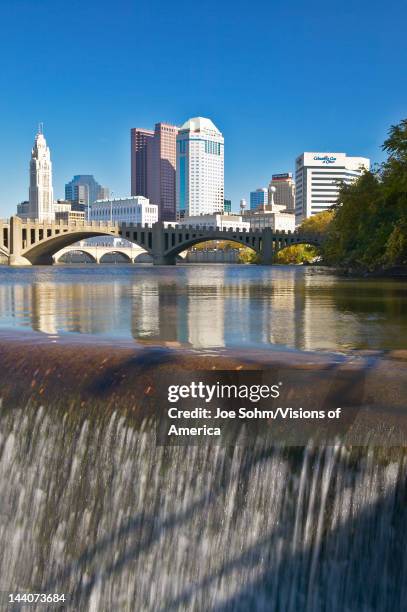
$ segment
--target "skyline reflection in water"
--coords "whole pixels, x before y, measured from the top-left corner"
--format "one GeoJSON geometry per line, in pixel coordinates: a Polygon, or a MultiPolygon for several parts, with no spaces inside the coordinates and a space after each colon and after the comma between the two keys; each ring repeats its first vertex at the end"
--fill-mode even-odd
{"type": "Polygon", "coordinates": [[[197,348],[211,348],[252,346],[265,347],[274,345],[304,350],[383,349],[405,348],[407,341],[407,291],[405,284],[397,281],[344,279],[324,269],[293,266],[186,265],[167,268],[148,266],[86,266],[18,268],[0,267],[0,328],[27,328],[51,335],[69,333],[90,334],[112,338],[130,339],[151,344],[174,343],[197,348]]]}

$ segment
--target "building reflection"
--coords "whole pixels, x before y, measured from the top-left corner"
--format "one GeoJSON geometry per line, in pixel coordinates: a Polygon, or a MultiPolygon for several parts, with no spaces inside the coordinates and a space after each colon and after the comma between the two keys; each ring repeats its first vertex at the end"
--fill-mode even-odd
{"type": "Polygon", "coordinates": [[[5,327],[26,327],[50,335],[65,333],[95,334],[115,338],[133,338],[140,343],[195,347],[199,349],[238,346],[282,346],[307,350],[332,350],[343,348],[396,345],[406,334],[405,302],[400,287],[371,284],[361,290],[356,283],[341,280],[329,274],[318,274],[296,267],[271,268],[251,266],[182,266],[174,270],[140,268],[135,272],[126,272],[114,267],[106,279],[106,273],[90,274],[88,270],[74,273],[60,269],[45,272],[25,273],[21,283],[0,282],[0,326],[5,327]]]}

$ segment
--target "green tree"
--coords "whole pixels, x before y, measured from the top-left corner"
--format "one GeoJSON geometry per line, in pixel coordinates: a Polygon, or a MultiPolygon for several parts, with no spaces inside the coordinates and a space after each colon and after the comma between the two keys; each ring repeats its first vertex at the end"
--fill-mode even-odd
{"type": "Polygon", "coordinates": [[[260,263],[260,258],[258,254],[252,249],[247,247],[244,247],[239,250],[237,262],[243,264],[256,264],[260,263]]]}
{"type": "Polygon", "coordinates": [[[407,120],[403,120],[400,124],[390,128],[388,137],[383,145],[383,149],[388,153],[388,158],[377,170],[366,172],[356,181],[349,185],[342,185],[338,203],[334,208],[334,216],[328,228],[327,239],[324,245],[324,258],[329,262],[336,265],[370,270],[405,261],[405,249],[407,214],[407,120]]]}
{"type": "Polygon", "coordinates": [[[275,258],[275,263],[280,264],[295,264],[312,263],[320,254],[317,248],[310,245],[302,244],[294,245],[287,247],[276,253],[275,258]]]}
{"type": "Polygon", "coordinates": [[[299,227],[300,231],[307,232],[319,235],[325,235],[327,232],[334,215],[333,210],[328,210],[312,216],[304,220],[299,227]]]}

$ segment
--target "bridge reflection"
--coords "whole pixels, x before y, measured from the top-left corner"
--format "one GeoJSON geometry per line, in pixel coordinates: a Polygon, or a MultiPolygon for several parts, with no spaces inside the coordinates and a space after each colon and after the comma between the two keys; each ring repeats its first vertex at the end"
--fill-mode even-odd
{"type": "MultiPolygon", "coordinates": [[[[138,343],[180,345],[206,349],[238,345],[280,345],[308,350],[329,349],[348,343],[357,344],[363,331],[358,318],[338,309],[339,300],[343,305],[343,287],[335,277],[328,275],[315,275],[300,267],[267,268],[263,267],[239,267],[239,275],[234,266],[200,268],[183,266],[176,270],[147,267],[123,267],[107,278],[104,268],[94,267],[91,272],[85,268],[72,270],[56,267],[30,275],[21,283],[0,285],[0,307],[2,314],[1,325],[27,327],[48,334],[72,333],[93,334],[111,337],[134,338],[138,343]]],[[[383,335],[388,332],[383,324],[383,335]]]]}

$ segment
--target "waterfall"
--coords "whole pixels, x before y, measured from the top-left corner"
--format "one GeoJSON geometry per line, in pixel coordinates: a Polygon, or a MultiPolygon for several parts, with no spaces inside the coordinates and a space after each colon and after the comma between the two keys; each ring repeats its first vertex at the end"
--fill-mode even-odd
{"type": "Polygon", "coordinates": [[[405,490],[406,461],[402,451],[348,448],[343,446],[291,448],[270,448],[260,439],[250,447],[195,446],[157,447],[150,416],[140,423],[116,410],[103,417],[45,402],[43,406],[25,405],[0,409],[0,589],[66,593],[69,609],[97,611],[126,610],[217,610],[328,611],[405,610],[407,546],[405,490]]]}

